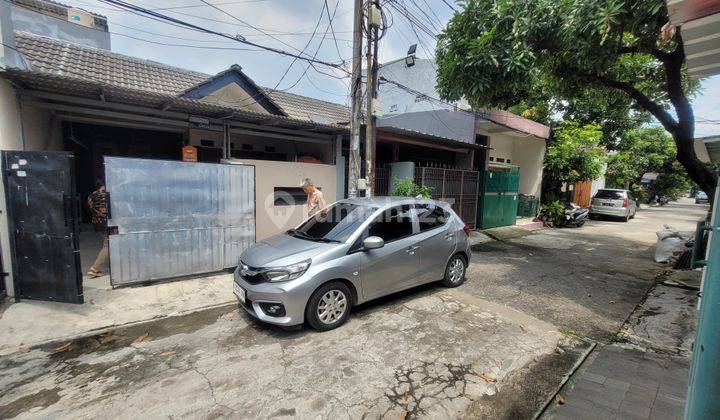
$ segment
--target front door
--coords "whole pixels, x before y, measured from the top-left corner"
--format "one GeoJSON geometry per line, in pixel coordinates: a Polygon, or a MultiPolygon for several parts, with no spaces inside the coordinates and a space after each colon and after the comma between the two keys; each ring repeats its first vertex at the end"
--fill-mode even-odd
{"type": "Polygon", "coordinates": [[[17,297],[22,298],[75,303],[83,303],[83,296],[78,241],[77,206],[74,173],[74,155],[66,152],[2,151],[2,159],[13,262],[15,293],[17,297]]]}
{"type": "Polygon", "coordinates": [[[371,299],[389,294],[409,287],[414,284],[414,275],[418,270],[419,258],[413,235],[415,231],[412,215],[412,211],[409,204],[392,208],[379,216],[372,222],[363,236],[377,236],[385,240],[385,245],[381,248],[361,252],[361,267],[363,296],[367,299],[371,299]]]}

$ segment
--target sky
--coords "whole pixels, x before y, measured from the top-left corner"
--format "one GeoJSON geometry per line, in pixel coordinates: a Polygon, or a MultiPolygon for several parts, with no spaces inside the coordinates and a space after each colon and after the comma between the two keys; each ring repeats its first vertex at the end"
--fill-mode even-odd
{"type": "MultiPolygon", "coordinates": [[[[234,64],[240,65],[245,73],[260,85],[339,103],[348,104],[349,81],[344,71],[321,66],[310,67],[304,62],[271,52],[259,51],[235,41],[174,26],[124,11],[97,0],[66,0],[64,3],[107,16],[111,35],[112,51],[208,74],[216,74],[234,64]]],[[[348,70],[352,55],[352,0],[210,0],[220,11],[204,4],[200,0],[129,0],[134,4],[213,30],[230,34],[238,34],[258,44],[292,52],[304,51],[326,62],[343,63],[348,70]],[[332,31],[328,24],[328,10],[333,19],[332,31]]],[[[396,10],[386,6],[390,27],[380,42],[379,51],[380,63],[404,57],[411,44],[418,44],[416,56],[423,58],[432,58],[435,46],[433,38],[416,25],[412,24],[396,10]]],[[[695,136],[720,135],[720,75],[703,80],[701,92],[692,100],[697,119],[695,136]]],[[[397,7],[404,6],[424,24],[426,29],[437,34],[454,13],[443,0],[400,0],[397,7]]]]}

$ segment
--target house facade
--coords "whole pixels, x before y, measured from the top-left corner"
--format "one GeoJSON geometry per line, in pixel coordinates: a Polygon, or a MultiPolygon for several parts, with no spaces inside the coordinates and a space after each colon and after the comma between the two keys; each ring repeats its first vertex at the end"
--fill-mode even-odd
{"type": "MultiPolygon", "coordinates": [[[[384,115],[378,120],[378,149],[383,143],[382,131],[397,128],[423,133],[434,137],[432,146],[424,146],[412,153],[390,155],[392,159],[412,161],[415,165],[458,169],[478,172],[478,193],[476,226],[485,228],[515,224],[518,211],[525,208],[525,202],[531,201],[537,203],[541,193],[543,162],[547,140],[550,135],[549,127],[513,114],[507,111],[474,109],[464,100],[451,103],[441,101],[435,87],[436,66],[433,60],[414,58],[410,60],[403,59],[383,64],[379,69],[380,86],[378,96],[384,107],[384,115]],[[447,153],[432,151],[433,146],[450,148],[447,153]]],[[[388,163],[380,160],[379,165],[388,163]]]]}
{"type": "MultiPolygon", "coordinates": [[[[110,193],[110,275],[116,285],[213,271],[236,265],[239,253],[253,242],[294,227],[306,217],[305,197],[300,186],[302,178],[313,179],[330,203],[344,197],[348,142],[349,109],[342,105],[257,86],[238,64],[212,76],[111,52],[106,18],[48,1],[15,0],[0,3],[2,43],[0,61],[0,148],[3,152],[3,187],[0,222],[0,241],[8,294],[19,296],[32,289],[39,275],[34,266],[62,283],[57,290],[74,286],[81,295],[81,279],[102,244],[88,227],[89,213],[83,203],[98,181],[105,182],[110,193]],[[23,218],[28,215],[48,223],[33,231],[23,218]],[[64,181],[51,189],[46,186],[59,178],[64,181]],[[150,267],[154,272],[138,272],[137,267],[150,267]],[[51,238],[62,238],[62,243],[51,243],[51,238]]],[[[75,302],[83,297],[62,295],[42,296],[25,293],[25,297],[75,302]]]]}

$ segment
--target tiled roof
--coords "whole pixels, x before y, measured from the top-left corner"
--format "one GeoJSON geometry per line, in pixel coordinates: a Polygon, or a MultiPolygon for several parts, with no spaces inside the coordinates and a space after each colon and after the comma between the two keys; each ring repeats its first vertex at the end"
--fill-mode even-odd
{"type": "Polygon", "coordinates": [[[348,124],[350,120],[350,109],[344,105],[334,103],[320,100],[284,91],[274,90],[267,88],[263,88],[276,103],[278,103],[287,114],[292,117],[302,119],[310,119],[317,122],[317,117],[321,117],[321,119],[328,119],[335,124],[348,124]]]}
{"type": "Polygon", "coordinates": [[[53,0],[11,0],[11,3],[23,6],[30,9],[51,14],[61,18],[67,18],[67,9],[73,8],[82,10],[96,17],[107,20],[105,16],[74,6],[70,6],[53,0]]]}
{"type": "MultiPolygon", "coordinates": [[[[178,97],[187,90],[214,76],[119,54],[60,41],[53,39],[24,32],[15,32],[16,47],[28,60],[33,67],[29,73],[40,72],[55,79],[73,79],[114,89],[126,89],[138,95],[145,91],[151,96],[171,96],[178,97]]],[[[349,120],[349,110],[345,106],[286,92],[263,88],[290,118],[325,125],[346,125],[349,120]]]]}

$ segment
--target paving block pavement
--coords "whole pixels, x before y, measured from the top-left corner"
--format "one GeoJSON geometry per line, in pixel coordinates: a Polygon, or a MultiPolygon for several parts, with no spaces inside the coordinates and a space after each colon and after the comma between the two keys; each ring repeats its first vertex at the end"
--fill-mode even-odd
{"type": "Polygon", "coordinates": [[[683,415],[690,359],[615,345],[608,345],[597,349],[595,358],[590,357],[561,392],[565,402],[562,406],[556,403],[546,411],[544,418],[561,420],[572,419],[658,419],[681,419],[683,415]]]}

